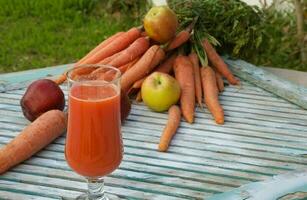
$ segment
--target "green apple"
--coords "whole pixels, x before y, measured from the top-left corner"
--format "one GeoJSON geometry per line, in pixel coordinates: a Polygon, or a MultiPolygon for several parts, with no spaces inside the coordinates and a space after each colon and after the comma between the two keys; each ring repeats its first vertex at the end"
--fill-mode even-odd
{"type": "Polygon", "coordinates": [[[144,81],[141,88],[141,92],[142,98],[145,104],[151,109],[158,112],[162,112],[168,110],[170,106],[177,103],[178,99],[179,101],[181,91],[180,90],[180,86],[177,80],[171,76],[165,73],[158,72],[154,72],[144,80],[144,81]]]}
{"type": "Polygon", "coordinates": [[[146,32],[149,37],[158,42],[162,44],[167,42],[174,37],[178,26],[178,20],[175,13],[167,6],[155,6],[157,7],[152,7],[147,13],[144,18],[143,23],[146,32]]]}

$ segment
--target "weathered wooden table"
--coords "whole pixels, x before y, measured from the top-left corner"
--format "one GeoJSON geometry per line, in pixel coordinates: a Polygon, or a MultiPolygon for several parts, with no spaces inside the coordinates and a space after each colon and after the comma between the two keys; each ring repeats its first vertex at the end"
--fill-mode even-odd
{"type": "MultiPolygon", "coordinates": [[[[255,194],[245,188],[252,188],[253,192],[259,185],[248,185],[222,195],[216,195],[250,183],[265,180],[275,175],[306,169],[307,161],[307,111],[247,82],[242,80],[242,87],[227,86],[220,98],[225,111],[226,123],[222,126],[217,126],[208,111],[197,108],[195,123],[191,125],[183,121],[167,153],[161,153],[157,151],[157,145],[162,130],[167,120],[167,114],[150,112],[143,104],[133,103],[131,114],[122,128],[125,155],[121,165],[117,170],[106,178],[106,190],[113,196],[122,199],[157,199],[161,200],[182,199],[247,199],[255,194]]],[[[24,199],[73,199],[87,189],[83,178],[79,176],[70,169],[65,161],[64,152],[65,134],[28,160],[0,176],[0,199],[11,199],[15,200],[24,199]]],[[[29,82],[38,78],[62,73],[69,66],[61,66],[36,70],[0,75],[0,146],[5,145],[23,129],[29,122],[23,117],[19,102],[29,82]]],[[[307,191],[307,176],[306,171],[301,171],[297,176],[288,175],[284,181],[279,182],[273,181],[266,189],[267,198],[257,198],[265,200],[276,191],[279,196],[284,196],[283,191],[287,191],[293,182],[299,184],[299,195],[305,195],[307,191]]],[[[61,88],[67,93],[66,85],[61,88]]]]}

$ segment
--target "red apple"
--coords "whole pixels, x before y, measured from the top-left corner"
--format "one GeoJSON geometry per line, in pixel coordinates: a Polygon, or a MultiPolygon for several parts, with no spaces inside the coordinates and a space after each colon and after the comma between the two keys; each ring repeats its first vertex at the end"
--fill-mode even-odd
{"type": "Polygon", "coordinates": [[[50,110],[56,109],[61,111],[64,109],[65,105],[65,99],[64,94],[60,87],[54,82],[52,80],[46,79],[40,79],[30,84],[20,102],[22,109],[24,115],[28,120],[33,121],[42,114],[50,110]]]}

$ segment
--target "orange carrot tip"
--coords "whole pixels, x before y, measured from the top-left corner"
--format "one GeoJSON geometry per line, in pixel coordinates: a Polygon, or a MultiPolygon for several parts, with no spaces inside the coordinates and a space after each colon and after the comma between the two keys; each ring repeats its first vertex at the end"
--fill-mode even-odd
{"type": "Polygon", "coordinates": [[[165,127],[161,136],[158,148],[159,151],[163,152],[167,151],[168,148],[171,141],[173,137],[176,133],[177,129],[179,126],[181,117],[181,113],[180,108],[176,105],[174,105],[170,107],[168,113],[168,121],[165,127]]]}

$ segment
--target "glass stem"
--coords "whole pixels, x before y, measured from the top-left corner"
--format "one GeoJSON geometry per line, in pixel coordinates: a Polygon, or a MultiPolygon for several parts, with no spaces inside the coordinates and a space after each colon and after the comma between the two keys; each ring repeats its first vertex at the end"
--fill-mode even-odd
{"type": "Polygon", "coordinates": [[[104,185],[104,179],[102,178],[89,178],[87,179],[88,185],[88,198],[91,200],[108,200],[108,199],[105,194],[104,185]]]}

